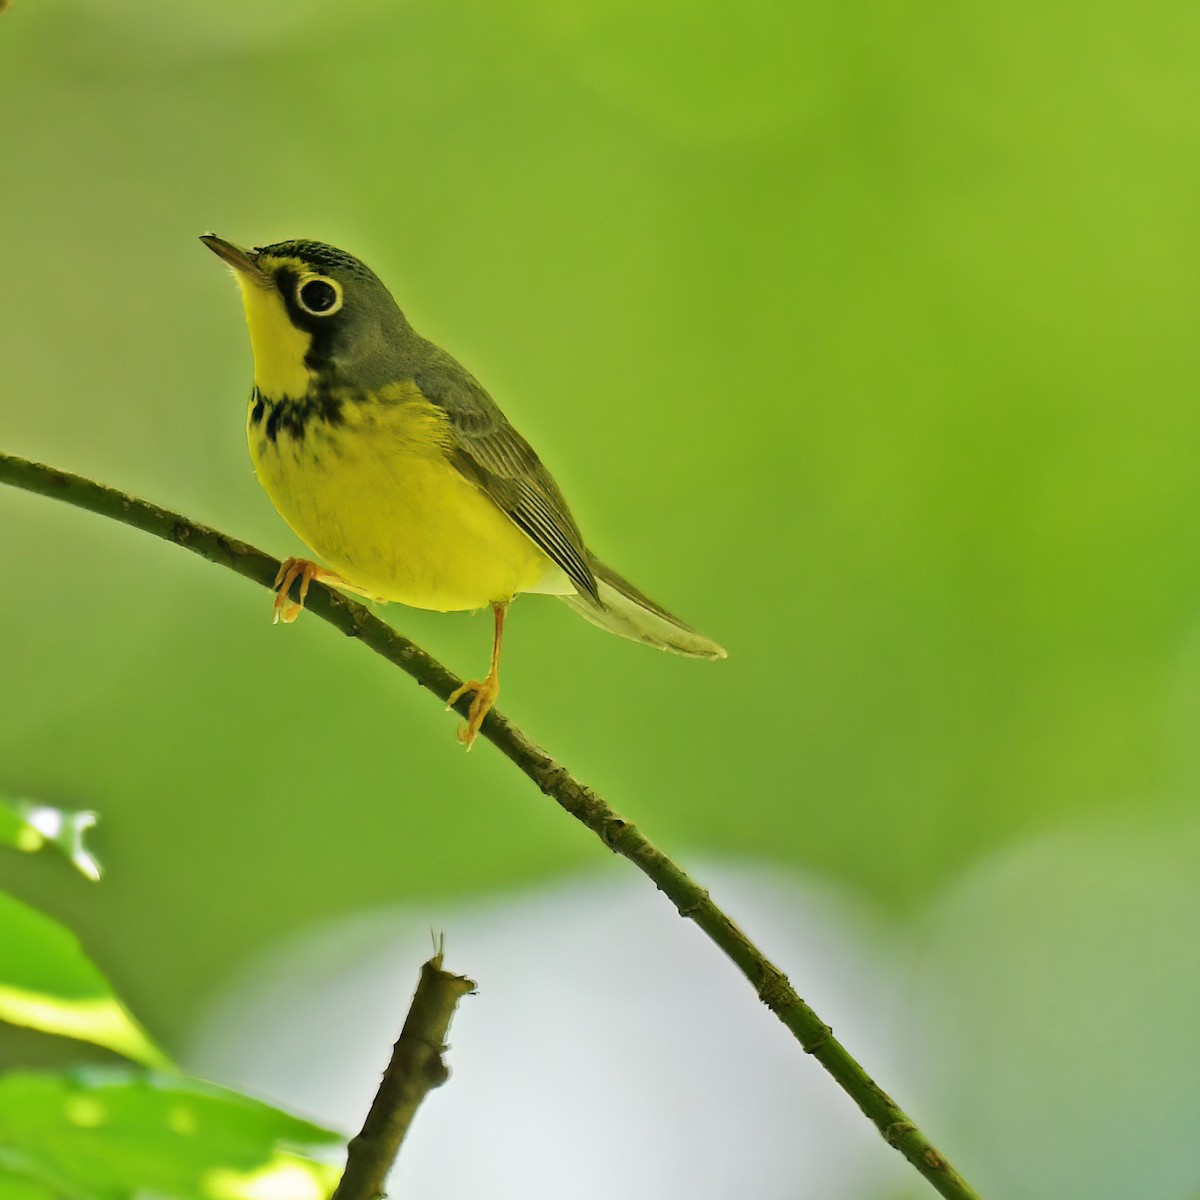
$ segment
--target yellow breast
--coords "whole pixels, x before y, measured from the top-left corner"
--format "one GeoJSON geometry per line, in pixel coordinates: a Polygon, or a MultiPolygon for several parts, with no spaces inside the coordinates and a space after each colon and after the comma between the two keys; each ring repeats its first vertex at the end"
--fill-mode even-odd
{"type": "Polygon", "coordinates": [[[324,402],[251,403],[248,424],[249,449],[257,476],[281,515],[311,549],[344,578],[382,598],[441,611],[479,608],[536,586],[553,569],[549,559],[474,485],[462,476],[448,459],[449,432],[445,416],[409,385],[371,398],[330,397],[324,402]]]}

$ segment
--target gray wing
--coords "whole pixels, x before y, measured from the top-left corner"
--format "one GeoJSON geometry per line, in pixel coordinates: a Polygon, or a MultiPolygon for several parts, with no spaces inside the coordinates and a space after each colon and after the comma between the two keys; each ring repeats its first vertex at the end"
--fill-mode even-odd
{"type": "Polygon", "coordinates": [[[600,603],[597,584],[582,537],[558,486],[531,447],[509,423],[483,387],[449,355],[432,346],[432,352],[413,377],[422,395],[446,414],[455,437],[450,459],[463,475],[481,489],[541,550],[565,572],[580,594],[600,603]]]}

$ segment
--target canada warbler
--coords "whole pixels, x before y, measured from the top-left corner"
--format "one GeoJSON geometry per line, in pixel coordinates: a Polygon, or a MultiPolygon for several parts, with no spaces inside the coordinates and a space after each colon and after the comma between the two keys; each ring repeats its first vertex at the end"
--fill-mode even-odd
{"type": "Polygon", "coordinates": [[[379,278],[354,256],[326,244],[299,239],[247,251],[210,233],[200,239],[232,268],[242,295],[255,362],[247,426],[250,453],[257,476],[281,515],[327,566],[295,558],[285,561],[276,581],[275,620],[295,621],[313,579],[372,598],[443,611],[492,607],[496,624],[488,676],[464,684],[449,700],[473,692],[467,725],[458,734],[469,748],[499,691],[498,671],[505,614],[513,596],[524,591],[556,595],[594,624],[625,637],[680,654],[710,659],[726,657],[724,650],[655,603],[589,552],[560,490],[540,460],[480,384],[456,360],[416,332],[379,278]],[[290,588],[299,580],[299,603],[290,600],[290,588]]]}

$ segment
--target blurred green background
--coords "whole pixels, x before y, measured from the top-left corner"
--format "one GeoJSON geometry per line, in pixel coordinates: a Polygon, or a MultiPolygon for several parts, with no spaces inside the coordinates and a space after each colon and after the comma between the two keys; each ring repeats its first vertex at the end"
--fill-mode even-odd
{"type": "MultiPolygon", "coordinates": [[[[941,964],[951,1004],[984,1024],[944,1073],[965,1097],[1001,1084],[979,1073],[1051,1014],[1090,1032],[1076,1059],[1035,1054],[1016,1089],[1044,1095],[1167,994],[1190,1005],[1200,985],[1175,973],[1195,952],[1194,909],[1161,899],[1164,872],[1195,900],[1200,702],[1200,352],[1194,330],[1200,305],[1200,10],[1188,4],[887,4],[430,0],[159,5],[146,0],[18,0],[0,21],[1,448],[84,473],[172,506],[282,555],[301,550],[252,477],[242,430],[251,359],[235,287],[195,237],[209,228],[245,244],[312,236],[357,252],[389,283],[414,324],[478,374],[553,470],[597,553],[731,650],[719,665],[677,660],[599,633],[548,598],[522,599],[510,620],[502,709],[669,850],[781,865],[824,878],[886,915],[903,938],[1030,846],[1054,845],[1035,906],[963,904],[962,959],[941,964]],[[1121,904],[1086,849],[1098,840],[1142,855],[1121,904]],[[1070,955],[1029,949],[1052,926],[1046,945],[1086,946],[1097,989],[1080,989],[1070,955]],[[1118,955],[1105,931],[1121,915],[1140,958],[1118,955]],[[1092,1002],[1117,979],[1122,1001],[1098,1016],[1092,1002]]],[[[100,810],[101,887],[5,859],[7,884],[78,929],[153,1031],[178,1045],[207,993],[245,956],[312,919],[383,903],[490,895],[594,867],[602,851],[486,746],[461,754],[450,716],[401,676],[314,620],[272,629],[269,596],[232,575],[134,532],[18,492],[0,491],[0,782],[7,791],[100,810]]],[[[486,665],[489,619],[391,609],[387,618],[462,674],[486,665]]],[[[1199,1046],[1182,1021],[1159,1064],[1120,1078],[1196,1117],[1200,1094],[1177,1078],[1199,1046]]],[[[946,1102],[973,1154],[998,1137],[946,1102]]],[[[1152,1100],[1124,1118],[1163,1129],[1152,1100]]]]}

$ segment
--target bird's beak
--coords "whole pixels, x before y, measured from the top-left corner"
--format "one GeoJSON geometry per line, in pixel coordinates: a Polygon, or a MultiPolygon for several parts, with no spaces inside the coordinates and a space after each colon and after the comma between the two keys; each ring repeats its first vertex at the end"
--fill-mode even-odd
{"type": "Polygon", "coordinates": [[[236,245],[213,234],[209,233],[200,236],[201,241],[239,275],[261,285],[267,284],[268,280],[249,253],[236,245]]]}

